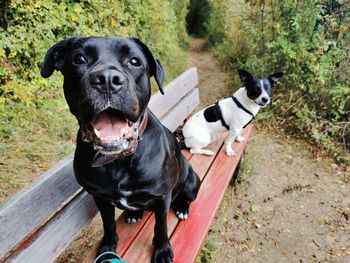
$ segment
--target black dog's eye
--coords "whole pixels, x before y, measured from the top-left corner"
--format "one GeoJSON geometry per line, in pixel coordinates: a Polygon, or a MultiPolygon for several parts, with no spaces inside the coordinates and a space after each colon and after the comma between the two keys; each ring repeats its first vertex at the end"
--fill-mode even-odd
{"type": "Polygon", "coordinates": [[[137,67],[141,66],[141,62],[140,61],[137,57],[133,57],[129,62],[132,66],[137,67]]]}
{"type": "Polygon", "coordinates": [[[74,63],[78,65],[86,64],[87,62],[86,58],[81,54],[79,53],[80,54],[76,54],[73,59],[74,63]]]}

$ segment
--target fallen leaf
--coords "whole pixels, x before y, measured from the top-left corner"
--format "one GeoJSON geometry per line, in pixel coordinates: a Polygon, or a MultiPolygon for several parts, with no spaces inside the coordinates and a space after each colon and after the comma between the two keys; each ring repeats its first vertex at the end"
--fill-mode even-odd
{"type": "Polygon", "coordinates": [[[255,212],[259,212],[260,208],[258,205],[254,204],[253,205],[252,204],[250,208],[251,212],[257,213],[255,212]]]}

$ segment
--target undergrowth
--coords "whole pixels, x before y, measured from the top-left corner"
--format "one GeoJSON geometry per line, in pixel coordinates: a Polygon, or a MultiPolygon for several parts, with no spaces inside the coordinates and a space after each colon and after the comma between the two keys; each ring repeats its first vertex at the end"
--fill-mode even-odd
{"type": "Polygon", "coordinates": [[[204,243],[203,247],[202,247],[199,255],[196,261],[196,263],[209,263],[213,262],[213,257],[215,252],[217,248],[217,243],[212,240],[207,238],[204,243]]]}
{"type": "MultiPolygon", "coordinates": [[[[211,7],[211,15],[207,22],[208,40],[215,54],[223,64],[235,74],[237,69],[244,68],[252,72],[259,77],[264,77],[276,71],[284,71],[285,75],[275,90],[273,96],[273,103],[268,114],[264,114],[259,117],[282,127],[288,132],[296,136],[305,138],[320,149],[320,151],[329,153],[338,161],[350,165],[350,65],[350,3],[345,1],[327,0],[318,0],[306,1],[288,0],[250,1],[238,0],[234,5],[228,0],[209,0],[211,7]]],[[[239,85],[238,77],[235,82],[239,85]]]]}

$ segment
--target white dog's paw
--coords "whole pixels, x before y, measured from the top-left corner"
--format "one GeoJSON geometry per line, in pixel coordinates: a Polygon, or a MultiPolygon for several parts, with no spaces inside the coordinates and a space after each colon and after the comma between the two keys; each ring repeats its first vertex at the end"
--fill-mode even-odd
{"type": "Polygon", "coordinates": [[[235,151],[231,148],[227,148],[226,151],[226,155],[231,156],[235,156],[235,151]]]}
{"type": "Polygon", "coordinates": [[[214,154],[214,152],[209,150],[203,150],[203,154],[209,156],[213,156],[214,154]]]}
{"type": "Polygon", "coordinates": [[[201,154],[205,155],[210,156],[214,155],[214,152],[209,150],[203,149],[197,149],[191,148],[190,151],[192,154],[201,154]]]}
{"type": "Polygon", "coordinates": [[[236,142],[242,142],[246,139],[242,136],[237,136],[236,138],[236,142]]]}

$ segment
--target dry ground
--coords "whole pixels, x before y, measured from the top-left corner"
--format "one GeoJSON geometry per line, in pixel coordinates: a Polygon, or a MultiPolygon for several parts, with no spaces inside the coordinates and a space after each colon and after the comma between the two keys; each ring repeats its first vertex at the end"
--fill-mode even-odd
{"type": "Polygon", "coordinates": [[[350,262],[350,190],[349,176],[336,165],[327,160],[321,159],[317,160],[312,157],[309,151],[305,149],[304,143],[286,139],[284,134],[272,133],[261,130],[254,132],[250,140],[239,183],[227,191],[225,197],[208,238],[207,245],[213,244],[211,262],[339,262],[343,263],[350,262]]]}

